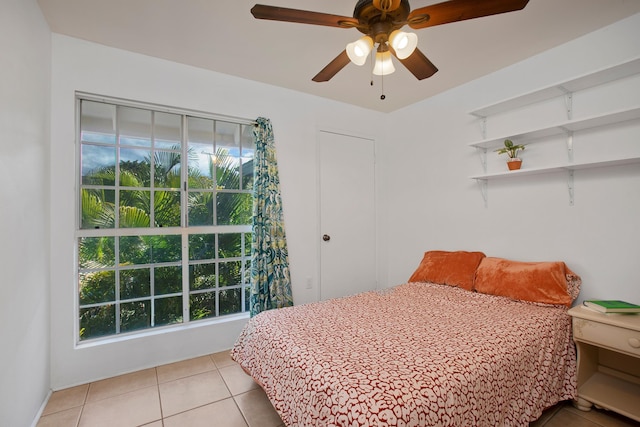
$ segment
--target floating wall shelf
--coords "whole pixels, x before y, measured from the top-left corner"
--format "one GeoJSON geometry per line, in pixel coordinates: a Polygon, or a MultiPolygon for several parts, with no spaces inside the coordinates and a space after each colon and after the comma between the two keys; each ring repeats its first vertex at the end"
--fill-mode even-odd
{"type": "Polygon", "coordinates": [[[542,174],[563,171],[570,171],[602,167],[619,166],[631,164],[640,163],[640,157],[633,157],[620,159],[599,161],[579,163],[569,163],[539,168],[522,169],[513,171],[507,171],[470,176],[471,179],[482,180],[490,180],[504,178],[542,174]]]}
{"type": "Polygon", "coordinates": [[[640,120],[640,106],[587,117],[573,121],[572,112],[573,93],[628,77],[640,74],[640,57],[613,66],[547,87],[477,109],[468,113],[481,119],[483,139],[468,144],[479,152],[484,173],[470,177],[478,182],[487,207],[488,180],[528,176],[561,171],[566,171],[568,175],[569,204],[573,205],[573,174],[575,170],[629,164],[640,164],[640,157],[628,157],[619,159],[577,163],[573,163],[573,133],[631,121],[640,120]],[[486,157],[488,149],[501,148],[505,139],[513,139],[519,144],[530,144],[542,141],[546,138],[565,135],[569,162],[537,168],[529,168],[516,171],[502,171],[488,174],[486,157]],[[527,130],[523,132],[486,139],[486,120],[491,116],[562,96],[564,96],[567,109],[567,119],[559,123],[527,130]]]}
{"type": "Polygon", "coordinates": [[[519,108],[582,90],[594,87],[620,79],[638,74],[640,74],[640,57],[629,61],[572,79],[564,81],[548,87],[495,103],[486,106],[475,110],[468,113],[480,118],[484,118],[504,112],[519,108]]]}
{"type": "Polygon", "coordinates": [[[636,107],[605,114],[590,117],[579,120],[570,120],[555,124],[547,127],[534,129],[517,134],[505,135],[497,138],[485,139],[468,144],[471,146],[481,148],[488,148],[501,147],[506,138],[517,140],[521,144],[525,143],[529,144],[548,137],[556,136],[567,135],[571,132],[580,131],[603,126],[616,124],[628,121],[640,119],[640,107],[636,107]]]}

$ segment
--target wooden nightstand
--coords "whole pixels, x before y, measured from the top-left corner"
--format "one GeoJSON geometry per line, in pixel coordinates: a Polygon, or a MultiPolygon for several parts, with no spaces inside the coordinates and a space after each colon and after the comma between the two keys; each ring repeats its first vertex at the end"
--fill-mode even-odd
{"type": "Polygon", "coordinates": [[[578,397],[574,403],[578,409],[589,411],[593,405],[614,411],[640,422],[640,314],[602,314],[581,306],[576,306],[567,312],[573,317],[573,335],[578,349],[578,376],[577,380],[578,397]]]}

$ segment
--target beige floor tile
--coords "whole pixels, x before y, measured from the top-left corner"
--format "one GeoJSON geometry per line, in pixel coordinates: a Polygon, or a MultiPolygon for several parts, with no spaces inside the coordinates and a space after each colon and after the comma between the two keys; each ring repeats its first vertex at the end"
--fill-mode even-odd
{"type": "Polygon", "coordinates": [[[97,401],[85,404],[80,420],[79,427],[110,427],[117,426],[119,427],[138,426],[150,423],[161,419],[162,417],[157,386],[152,386],[97,401]]]}
{"type": "Polygon", "coordinates": [[[247,427],[245,420],[237,407],[233,399],[230,398],[220,401],[169,417],[164,419],[164,427],[209,427],[213,426],[220,427],[247,427]]]}
{"type": "Polygon", "coordinates": [[[47,415],[41,417],[37,424],[37,427],[76,427],[78,423],[82,409],[82,406],[78,406],[73,408],[60,411],[47,415]]]}
{"type": "Polygon", "coordinates": [[[236,396],[234,398],[244,417],[250,427],[276,427],[281,426],[283,422],[267,397],[263,390],[259,388],[236,396]]]}
{"type": "Polygon", "coordinates": [[[219,372],[216,370],[203,373],[160,384],[159,386],[163,416],[166,417],[201,406],[208,404],[230,397],[230,394],[219,372]]]}
{"type": "Polygon", "coordinates": [[[223,367],[219,369],[220,373],[224,379],[225,382],[230,391],[234,396],[260,387],[248,374],[246,374],[240,365],[235,364],[230,366],[223,367]]]}
{"type": "Polygon", "coordinates": [[[156,368],[151,368],[95,382],[90,385],[87,397],[87,402],[94,402],[103,399],[115,396],[154,385],[157,385],[156,368]]]}
{"type": "Polygon", "coordinates": [[[46,415],[72,408],[81,406],[85,403],[87,392],[89,388],[89,384],[87,384],[78,386],[53,392],[42,414],[46,415]]]}
{"type": "Polygon", "coordinates": [[[236,364],[236,362],[232,359],[231,358],[230,354],[230,350],[226,350],[221,352],[215,353],[211,355],[217,367],[219,368],[236,364]]]}
{"type": "Polygon", "coordinates": [[[590,411],[582,411],[572,406],[567,406],[566,411],[576,416],[579,416],[604,427],[629,427],[633,426],[638,427],[640,423],[623,416],[614,412],[601,409],[594,408],[590,411]]]}
{"type": "Polygon", "coordinates": [[[570,404],[566,402],[561,402],[545,410],[544,410],[541,416],[537,420],[530,423],[528,427],[540,427],[544,426],[546,422],[550,420],[556,413],[566,406],[570,404]]]}
{"type": "MultiPolygon", "coordinates": [[[[53,393],[36,427],[99,427],[103,426],[184,427],[212,426],[221,427],[284,427],[282,421],[262,390],[225,351],[206,356],[138,372],[63,390],[53,393]],[[182,378],[158,383],[158,377],[168,379],[177,376],[182,378]]],[[[531,423],[529,427],[640,427],[639,423],[610,411],[594,409],[588,412],[579,411],[568,402],[563,402],[545,411],[539,420],[531,423]]]]}
{"type": "Polygon", "coordinates": [[[217,369],[211,357],[209,355],[200,357],[178,362],[157,367],[156,369],[159,384],[160,383],[166,382],[193,375],[217,369]]]}
{"type": "Polygon", "coordinates": [[[585,418],[576,415],[567,410],[567,408],[563,408],[555,414],[548,422],[544,424],[544,427],[602,427],[598,424],[590,421],[585,418]]]}

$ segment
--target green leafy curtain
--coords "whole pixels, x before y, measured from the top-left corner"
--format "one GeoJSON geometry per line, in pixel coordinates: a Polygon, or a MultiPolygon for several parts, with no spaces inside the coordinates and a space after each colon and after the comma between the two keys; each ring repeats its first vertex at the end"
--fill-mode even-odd
{"type": "Polygon", "coordinates": [[[265,118],[258,118],[254,131],[256,143],[256,150],[254,158],[254,196],[252,229],[253,233],[251,260],[251,278],[250,313],[252,317],[263,311],[275,308],[280,308],[293,305],[287,246],[286,241],[275,147],[272,126],[270,120],[265,118]]]}

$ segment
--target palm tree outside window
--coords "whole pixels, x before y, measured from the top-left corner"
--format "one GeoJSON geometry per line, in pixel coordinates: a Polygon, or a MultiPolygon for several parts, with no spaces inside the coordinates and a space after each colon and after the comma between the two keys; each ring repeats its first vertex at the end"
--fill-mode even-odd
{"type": "Polygon", "coordinates": [[[252,121],[233,120],[169,108],[158,109],[154,106],[80,95],[77,101],[79,112],[79,174],[77,243],[78,247],[78,307],[77,340],[81,341],[171,325],[181,324],[243,313],[249,311],[249,283],[253,189],[253,167],[255,148],[252,121]]]}

